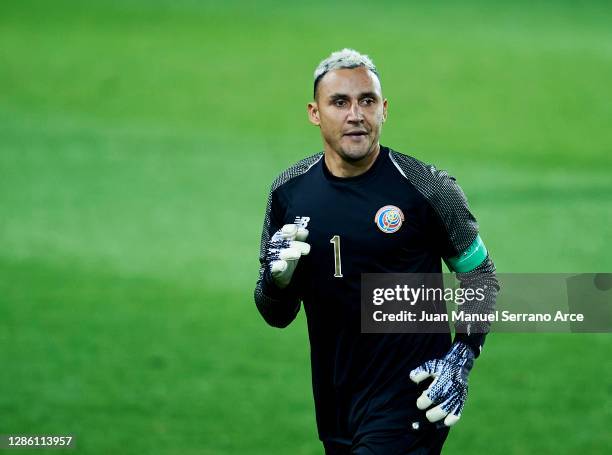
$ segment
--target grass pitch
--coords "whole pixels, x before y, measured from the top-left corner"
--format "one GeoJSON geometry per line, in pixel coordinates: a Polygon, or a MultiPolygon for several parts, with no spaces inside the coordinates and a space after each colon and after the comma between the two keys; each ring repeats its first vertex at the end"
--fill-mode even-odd
{"type": "MultiPolygon", "coordinates": [[[[271,2],[123,1],[63,2],[24,1],[3,5],[0,17],[0,422],[0,433],[74,433],[79,453],[164,454],[318,454],[304,317],[282,331],[266,327],[250,297],[256,277],[259,236],[268,188],[277,171],[321,148],[318,132],[306,122],[305,105],[311,97],[312,72],[319,60],[345,45],[372,55],[381,72],[384,94],[391,100],[382,143],[451,171],[466,192],[499,272],[612,272],[611,104],[607,95],[612,77],[612,9],[606,2],[452,3],[418,7],[390,1],[374,6],[365,2],[312,2],[297,7],[271,2]]],[[[451,433],[444,453],[602,453],[612,446],[612,372],[609,335],[492,334],[471,376],[469,401],[461,423],[451,433]]]]}

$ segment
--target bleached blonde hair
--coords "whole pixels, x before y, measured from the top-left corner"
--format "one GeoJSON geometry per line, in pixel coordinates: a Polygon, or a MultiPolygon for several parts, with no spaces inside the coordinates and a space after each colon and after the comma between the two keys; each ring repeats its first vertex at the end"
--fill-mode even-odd
{"type": "Polygon", "coordinates": [[[348,68],[349,69],[363,66],[375,74],[380,82],[380,76],[372,60],[366,55],[360,53],[353,49],[345,48],[341,50],[333,52],[330,56],[321,61],[314,72],[314,87],[313,94],[315,98],[318,84],[325,74],[332,70],[348,68]]]}

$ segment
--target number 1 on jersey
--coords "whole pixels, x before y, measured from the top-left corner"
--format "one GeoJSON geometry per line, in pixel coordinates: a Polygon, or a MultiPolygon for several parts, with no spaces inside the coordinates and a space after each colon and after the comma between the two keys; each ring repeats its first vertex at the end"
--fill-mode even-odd
{"type": "Polygon", "coordinates": [[[335,270],[334,277],[343,277],[341,267],[340,239],[340,235],[334,235],[329,242],[333,244],[334,254],[334,258],[335,270]]]}

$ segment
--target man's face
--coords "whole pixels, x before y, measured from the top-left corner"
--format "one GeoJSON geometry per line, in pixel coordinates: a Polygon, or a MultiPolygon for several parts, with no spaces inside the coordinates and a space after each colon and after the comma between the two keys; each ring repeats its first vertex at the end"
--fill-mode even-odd
{"type": "Polygon", "coordinates": [[[352,162],[360,160],[367,156],[375,150],[379,140],[382,125],[387,115],[387,100],[382,98],[381,87],[377,76],[365,67],[359,67],[351,69],[341,69],[330,71],[318,83],[316,100],[308,105],[309,118],[312,123],[319,126],[326,149],[337,153],[342,159],[352,162]]]}

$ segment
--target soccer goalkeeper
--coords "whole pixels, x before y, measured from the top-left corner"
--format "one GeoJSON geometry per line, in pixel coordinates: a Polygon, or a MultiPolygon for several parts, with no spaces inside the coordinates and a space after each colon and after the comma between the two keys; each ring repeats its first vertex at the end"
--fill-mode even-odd
{"type": "Polygon", "coordinates": [[[449,333],[424,333],[365,334],[360,332],[360,286],[362,273],[442,273],[442,259],[457,275],[462,287],[485,288],[485,299],[475,311],[492,311],[498,289],[494,267],[463,193],[453,177],[437,168],[379,144],[380,130],[387,116],[387,100],[383,98],[379,74],[370,58],[347,48],[322,61],[314,73],[314,100],[308,104],[309,120],[320,129],[324,151],[308,157],[287,169],[274,181],[269,195],[261,241],[260,272],[255,291],[256,306],[269,325],[283,328],[294,320],[303,301],[307,319],[311,351],[312,380],[318,430],[327,454],[378,454],[439,453],[451,427],[459,419],[467,397],[469,372],[481,351],[488,326],[458,330],[453,341],[449,333]],[[422,386],[429,377],[428,388],[422,386]]]}

